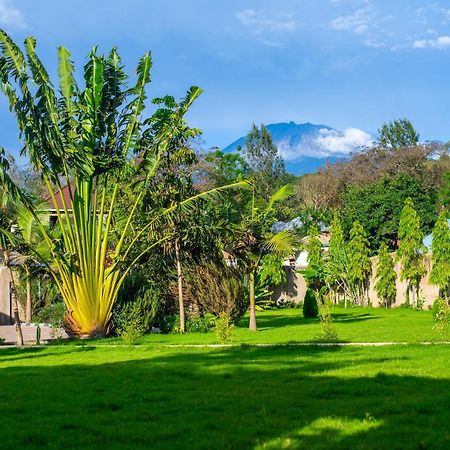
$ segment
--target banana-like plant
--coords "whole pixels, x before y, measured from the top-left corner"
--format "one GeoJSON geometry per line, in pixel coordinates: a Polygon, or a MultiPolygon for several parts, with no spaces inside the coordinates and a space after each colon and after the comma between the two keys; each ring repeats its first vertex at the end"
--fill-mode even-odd
{"type": "MultiPolygon", "coordinates": [[[[150,81],[151,57],[149,52],[139,60],[136,71],[136,83],[130,88],[117,50],[113,48],[106,56],[98,55],[96,46],[90,53],[83,72],[84,82],[82,86],[77,83],[69,51],[61,46],[58,50],[59,70],[59,87],[55,88],[43,64],[35,52],[36,42],[33,37],[26,38],[23,52],[4,31],[0,30],[0,84],[9,101],[10,109],[16,116],[21,138],[24,145],[22,152],[41,173],[55,211],[59,233],[50,233],[37,211],[12,184],[10,190],[34,216],[40,233],[52,257],[42,259],[52,274],[67,308],[66,323],[74,336],[99,337],[108,334],[113,306],[120,288],[128,272],[155,243],[151,244],[130,262],[127,258],[138,240],[162,214],[167,214],[178,208],[188,207],[191,201],[216,194],[217,190],[204,193],[159,212],[131,239],[126,239],[133,218],[144,191],[137,186],[135,203],[130,205],[129,216],[118,239],[113,242],[113,212],[118,193],[118,174],[133,152],[140,157],[142,173],[139,181],[144,184],[156,174],[161,153],[181,134],[186,138],[195,136],[199,130],[188,127],[184,119],[185,113],[202,91],[197,87],[191,87],[182,102],[173,104],[170,110],[162,107],[144,121],[142,117],[146,103],[146,86],[150,81]]],[[[0,165],[0,181],[10,181],[5,167],[0,165]]],[[[231,187],[244,186],[242,182],[231,187]]]]}

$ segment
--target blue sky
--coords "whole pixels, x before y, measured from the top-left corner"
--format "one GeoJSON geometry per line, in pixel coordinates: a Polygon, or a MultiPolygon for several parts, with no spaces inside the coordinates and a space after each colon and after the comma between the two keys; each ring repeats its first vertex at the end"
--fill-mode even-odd
{"type": "MultiPolygon", "coordinates": [[[[200,85],[205,91],[189,114],[190,123],[203,129],[205,146],[225,146],[248,131],[252,123],[267,123],[287,121],[321,123],[339,129],[351,142],[357,129],[374,134],[382,122],[398,117],[409,117],[424,140],[436,139],[445,141],[450,139],[450,1],[402,0],[238,0],[167,0],[163,1],[143,0],[0,0],[0,24],[18,41],[31,34],[38,39],[38,52],[52,71],[56,73],[56,47],[62,44],[71,50],[76,64],[80,65],[91,47],[97,43],[104,52],[117,45],[129,72],[134,69],[138,57],[148,50],[152,51],[154,64],[149,96],[171,94],[180,97],[190,85],[200,85]]],[[[12,150],[18,149],[14,122],[9,118],[5,101],[0,99],[0,143],[12,150]]]]}

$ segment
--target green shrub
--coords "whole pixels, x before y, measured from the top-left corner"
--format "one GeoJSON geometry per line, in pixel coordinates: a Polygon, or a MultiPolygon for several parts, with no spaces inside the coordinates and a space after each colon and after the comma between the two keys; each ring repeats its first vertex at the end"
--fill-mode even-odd
{"type": "Polygon", "coordinates": [[[333,323],[329,302],[325,302],[320,309],[320,315],[321,331],[319,335],[315,337],[315,340],[321,342],[336,342],[338,339],[337,333],[333,323]]]}
{"type": "Polygon", "coordinates": [[[122,304],[117,307],[113,315],[113,322],[117,334],[125,340],[132,341],[143,335],[150,330],[158,308],[159,302],[158,293],[151,289],[147,290],[131,301],[122,304]]]}
{"type": "Polygon", "coordinates": [[[319,311],[316,298],[316,293],[311,289],[307,289],[305,296],[305,298],[303,304],[303,316],[306,318],[315,318],[319,315],[319,311]]]}
{"type": "Polygon", "coordinates": [[[231,341],[232,340],[234,325],[233,325],[230,317],[227,313],[223,312],[216,318],[215,323],[215,330],[216,336],[219,342],[223,344],[231,341]]]}
{"type": "Polygon", "coordinates": [[[65,307],[64,303],[55,303],[42,307],[34,316],[34,321],[37,323],[44,323],[49,324],[53,328],[59,328],[63,327],[64,323],[65,307]]]}
{"type": "Polygon", "coordinates": [[[435,329],[440,330],[443,334],[447,335],[448,333],[450,322],[450,307],[447,301],[441,298],[437,298],[433,303],[432,312],[433,319],[435,322],[435,329]]]}
{"type": "Polygon", "coordinates": [[[203,316],[197,317],[188,317],[186,321],[186,331],[189,332],[207,333],[212,331],[215,327],[216,317],[212,314],[208,313],[203,316]]]}
{"type": "Polygon", "coordinates": [[[235,268],[226,266],[223,264],[215,262],[207,262],[198,264],[186,271],[185,275],[186,279],[184,295],[186,304],[195,305],[195,309],[199,311],[200,315],[205,316],[209,313],[217,317],[222,313],[227,313],[232,321],[236,322],[244,315],[248,307],[245,297],[245,293],[243,287],[242,273],[235,268]]]}
{"type": "Polygon", "coordinates": [[[179,315],[173,314],[169,314],[167,315],[166,315],[161,319],[159,324],[161,332],[167,334],[175,334],[180,332],[180,324],[179,315]]]}

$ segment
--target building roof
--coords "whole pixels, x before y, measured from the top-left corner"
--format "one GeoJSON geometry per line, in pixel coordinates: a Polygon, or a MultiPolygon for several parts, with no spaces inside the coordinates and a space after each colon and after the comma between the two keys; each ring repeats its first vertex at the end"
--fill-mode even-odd
{"type": "MultiPolygon", "coordinates": [[[[67,185],[62,188],[62,198],[59,190],[55,191],[54,194],[59,211],[64,209],[63,200],[67,208],[70,210],[72,209],[72,202],[70,194],[69,186],[67,185]]],[[[45,202],[49,205],[49,210],[54,210],[55,208],[53,200],[51,195],[50,194],[45,198],[45,202]]]]}

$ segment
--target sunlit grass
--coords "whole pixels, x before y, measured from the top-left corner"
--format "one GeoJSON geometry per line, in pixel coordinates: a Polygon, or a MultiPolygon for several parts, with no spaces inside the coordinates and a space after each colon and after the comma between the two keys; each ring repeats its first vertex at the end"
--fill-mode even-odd
{"type": "Polygon", "coordinates": [[[78,448],[96,449],[143,448],[166,449],[266,449],[287,448],[312,449],[449,448],[450,390],[450,346],[442,345],[421,346],[417,345],[374,347],[283,347],[178,348],[145,345],[133,347],[90,347],[59,346],[30,349],[4,349],[0,351],[0,432],[2,449],[33,448],[73,449],[78,448]]]}
{"type": "MultiPolygon", "coordinates": [[[[372,342],[406,342],[411,343],[450,340],[450,336],[445,336],[434,328],[431,311],[425,310],[421,311],[402,308],[391,309],[373,308],[333,308],[332,313],[339,342],[367,343],[372,342]]],[[[243,318],[235,328],[232,344],[271,344],[302,343],[314,341],[319,334],[321,329],[319,319],[303,319],[302,309],[280,309],[259,312],[257,317],[259,330],[255,333],[248,330],[248,318],[243,318]]],[[[134,344],[217,344],[217,339],[214,333],[162,334],[152,333],[137,340],[134,344]]],[[[126,343],[120,339],[111,338],[106,340],[94,341],[96,345],[114,344],[120,345],[126,343]]]]}

